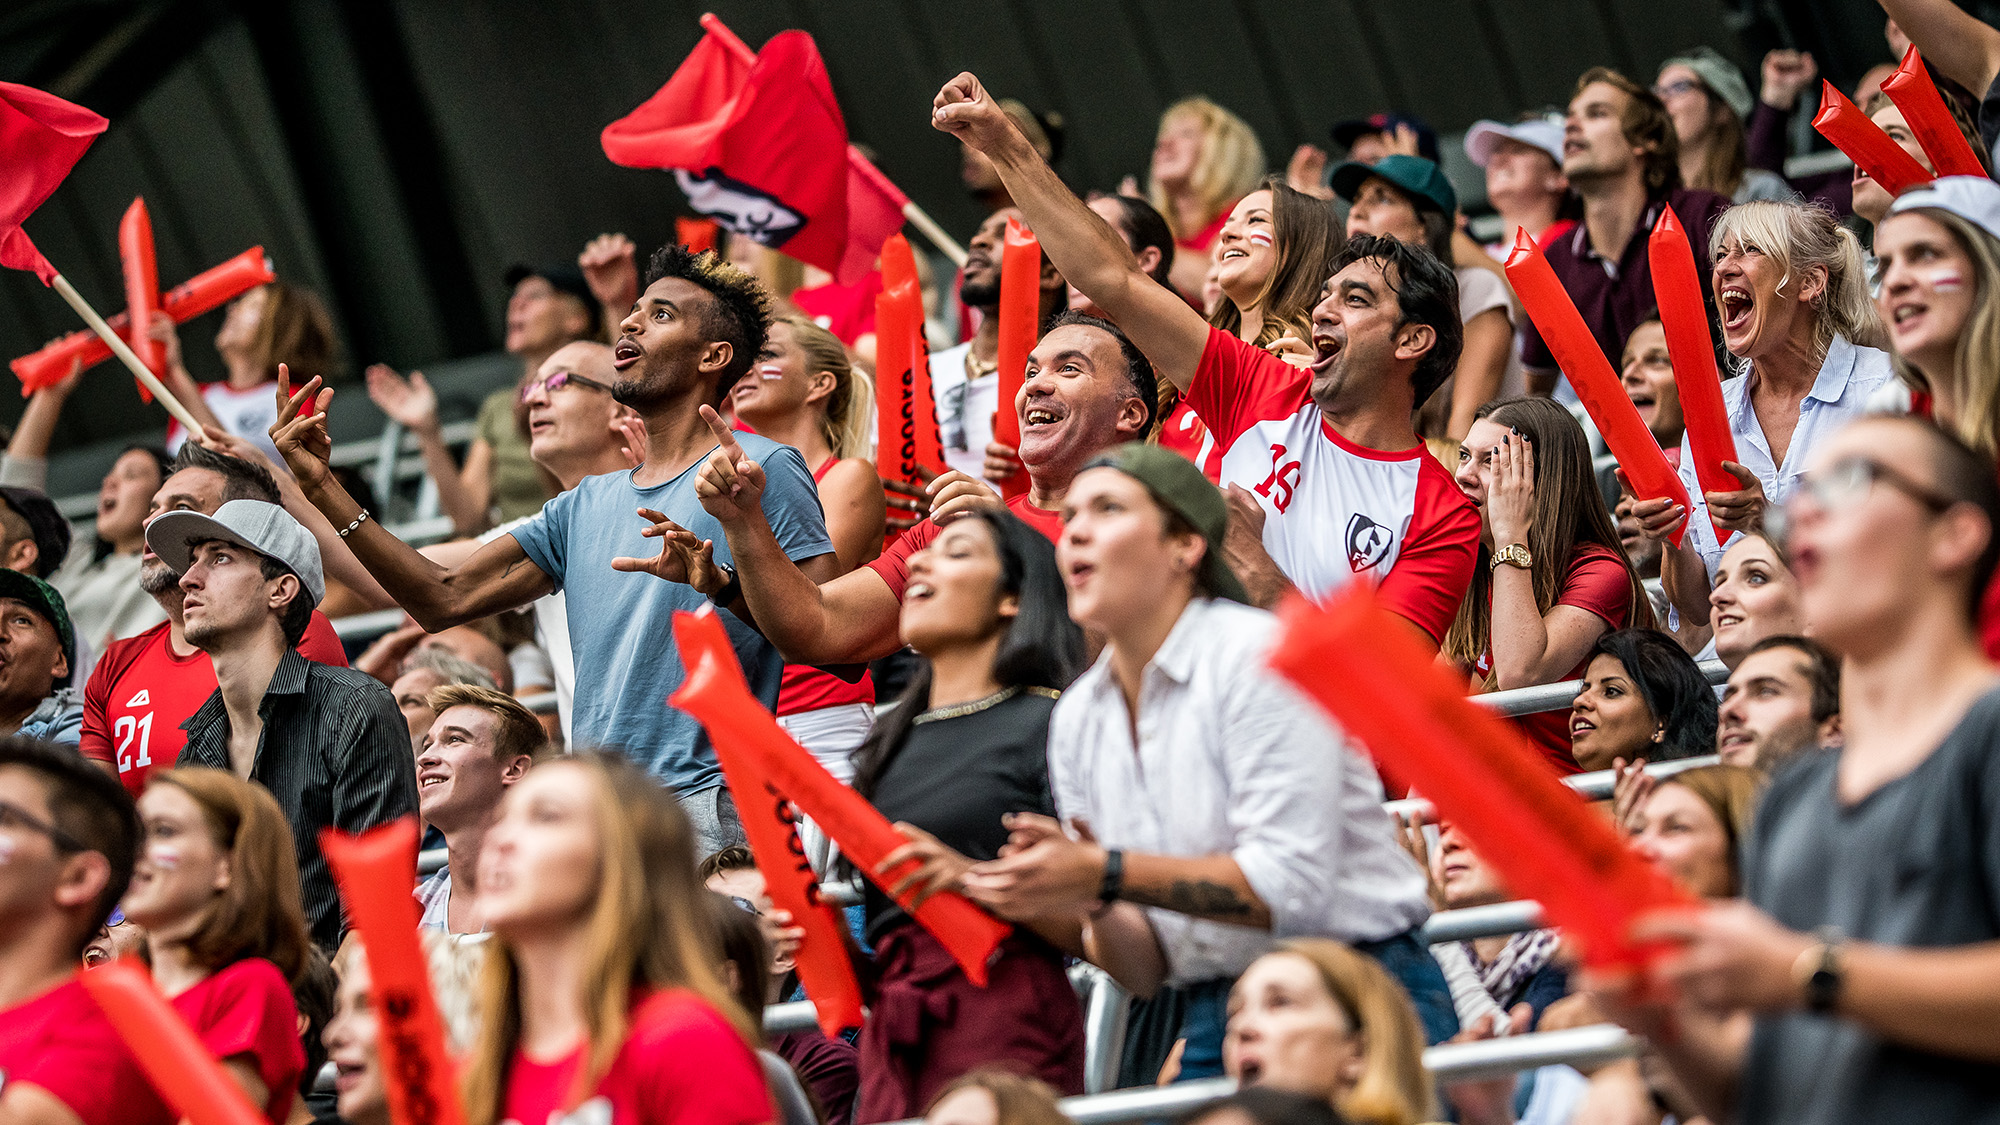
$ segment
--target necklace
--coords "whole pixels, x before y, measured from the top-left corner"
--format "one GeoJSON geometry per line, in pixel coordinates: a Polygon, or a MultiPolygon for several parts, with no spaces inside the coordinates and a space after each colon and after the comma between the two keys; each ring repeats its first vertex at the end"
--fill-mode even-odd
{"type": "Polygon", "coordinates": [[[919,714],[911,720],[913,725],[961,717],[989,709],[1025,691],[1031,694],[1057,699],[1061,693],[1048,688],[1037,686],[1022,687],[1017,685],[1004,688],[998,692],[978,700],[931,709],[919,714]]]}
{"type": "Polygon", "coordinates": [[[976,358],[972,350],[969,346],[966,352],[964,364],[968,384],[988,374],[996,372],[998,367],[997,357],[991,364],[983,363],[976,358]]]}

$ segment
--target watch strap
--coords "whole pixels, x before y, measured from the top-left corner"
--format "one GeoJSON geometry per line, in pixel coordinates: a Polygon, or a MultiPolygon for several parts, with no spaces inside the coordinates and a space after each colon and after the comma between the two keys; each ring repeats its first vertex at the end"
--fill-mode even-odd
{"type": "Polygon", "coordinates": [[[1109,904],[1119,899],[1122,894],[1124,873],[1122,849],[1107,849],[1102,880],[1098,897],[1103,904],[1109,904]]]}

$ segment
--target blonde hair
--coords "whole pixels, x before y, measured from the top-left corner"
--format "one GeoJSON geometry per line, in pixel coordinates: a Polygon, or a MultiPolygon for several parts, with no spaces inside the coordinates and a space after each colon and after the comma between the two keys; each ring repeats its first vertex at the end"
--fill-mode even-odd
{"type": "Polygon", "coordinates": [[[803,315],[789,314],[775,318],[774,324],[783,324],[791,330],[794,343],[804,352],[807,373],[826,371],[836,378],[835,388],[825,402],[822,430],[836,459],[866,458],[874,435],[873,383],[867,373],[852,364],[845,346],[832,332],[803,315]]]}
{"type": "Polygon", "coordinates": [[[1421,1063],[1425,1037],[1411,1001],[1402,987],[1375,960],[1333,940],[1309,937],[1283,943],[1279,951],[1301,956],[1314,966],[1328,992],[1362,1041],[1363,1071],[1353,1089],[1336,1100],[1336,1108],[1347,1120],[1364,1125],[1414,1125],[1436,1119],[1434,1085],[1421,1063]]]}
{"type": "Polygon", "coordinates": [[[192,960],[212,972],[248,958],[270,960],[293,985],[304,977],[310,936],[303,911],[301,886],[291,830],[281,807],[267,790],[220,769],[193,767],[154,772],[147,787],[170,785],[182,791],[201,809],[212,840],[229,858],[230,883],[207,906],[199,931],[185,943],[192,960]]]}
{"type": "Polygon", "coordinates": [[[1780,294],[1814,268],[1825,269],[1827,282],[1820,297],[1814,302],[1816,355],[1824,357],[1836,334],[1859,346],[1887,349],[1888,337],[1869,291],[1861,248],[1855,235],[1837,222],[1830,211],[1820,205],[1771,201],[1755,201],[1728,208],[1716,222],[1709,243],[1711,259],[1720,254],[1725,239],[1733,236],[1741,245],[1758,249],[1781,269],[1780,294]]]}
{"type": "MultiPolygon", "coordinates": [[[[1945,424],[1947,429],[1984,456],[1993,457],[2000,448],[2000,346],[2000,307],[1996,307],[1995,295],[2000,293],[2000,241],[1962,217],[1939,208],[1917,208],[1895,213],[1920,215],[1945,227],[1962,246],[1973,265],[1975,299],[1957,342],[1954,371],[1935,376],[1951,380],[1951,399],[1956,405],[1955,417],[1945,424]]],[[[1898,376],[1918,391],[1935,394],[1933,375],[1916,367],[1898,353],[1893,361],[1898,376]]]]}
{"type": "MultiPolygon", "coordinates": [[[[697,876],[693,828],[674,798],[635,765],[617,755],[590,753],[566,757],[542,769],[573,765],[591,777],[600,848],[593,906],[587,919],[579,1001],[585,1013],[589,1043],[565,1105],[571,1108],[604,1077],[625,1042],[633,989],[685,988],[725,1018],[750,1047],[756,1044],[752,1024],[719,977],[713,918],[697,876]]],[[[522,1027],[517,964],[509,942],[500,937],[491,942],[483,972],[481,1005],[485,1023],[464,1075],[463,1090],[468,1125],[493,1125],[499,1118],[510,1065],[522,1027]]]]}
{"type": "Polygon", "coordinates": [[[959,1077],[941,1089],[926,1108],[926,1116],[947,1098],[964,1089],[974,1088],[986,1091],[995,1102],[997,1125],[1068,1125],[1069,1120],[1058,1107],[1056,1091],[1046,1083],[1036,1078],[984,1065],[959,1077]]]}
{"type": "MultiPolygon", "coordinates": [[[[1193,96],[1170,105],[1161,116],[1158,136],[1164,136],[1171,124],[1180,118],[1192,118],[1200,127],[1203,137],[1201,150],[1190,178],[1189,187],[1204,204],[1205,223],[1210,222],[1245,195],[1255,190],[1267,171],[1265,155],[1255,132],[1242,118],[1202,96],[1193,96]]],[[[1186,239],[1199,231],[1177,229],[1174,209],[1169,205],[1165,188],[1149,175],[1145,197],[1167,220],[1177,240],[1186,239]]]]}

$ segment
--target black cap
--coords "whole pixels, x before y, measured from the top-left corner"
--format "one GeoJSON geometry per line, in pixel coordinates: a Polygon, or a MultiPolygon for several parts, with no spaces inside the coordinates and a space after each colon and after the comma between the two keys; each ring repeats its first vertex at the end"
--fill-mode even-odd
{"type": "Polygon", "coordinates": [[[510,292],[527,278],[538,277],[546,281],[560,293],[573,296],[582,302],[588,316],[587,335],[594,338],[600,332],[600,308],[580,269],[574,263],[556,263],[537,265],[519,263],[508,269],[502,281],[510,292]]]}
{"type": "Polygon", "coordinates": [[[71,548],[72,534],[69,522],[63,517],[46,494],[37,489],[0,485],[0,499],[26,521],[30,527],[39,552],[36,568],[37,577],[48,578],[65,562],[71,548]]]}
{"type": "Polygon", "coordinates": [[[1375,113],[1366,118],[1341,121],[1331,127],[1331,137],[1340,146],[1351,149],[1354,143],[1363,136],[1384,133],[1393,134],[1398,125],[1407,125],[1415,132],[1420,156],[1435,163],[1441,163],[1435,131],[1423,120],[1413,115],[1397,113],[1375,113]]]}

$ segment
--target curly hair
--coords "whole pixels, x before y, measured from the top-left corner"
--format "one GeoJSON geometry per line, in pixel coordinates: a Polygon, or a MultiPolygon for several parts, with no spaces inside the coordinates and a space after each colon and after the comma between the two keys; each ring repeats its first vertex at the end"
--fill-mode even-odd
{"type": "Polygon", "coordinates": [[[644,283],[647,287],[664,278],[680,278],[706,291],[713,299],[711,306],[697,313],[702,332],[712,340],[729,343],[733,354],[721,377],[718,399],[750,370],[766,344],[772,316],[771,298],[755,278],[727,261],[712,249],[696,253],[681,244],[671,243],[661,247],[650,260],[644,283]]]}

